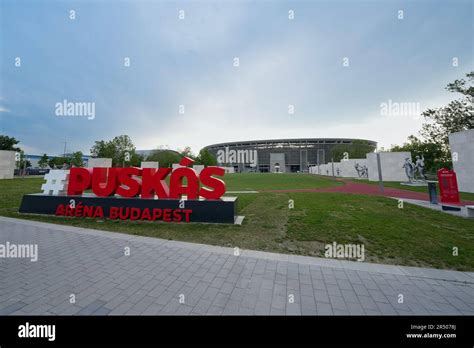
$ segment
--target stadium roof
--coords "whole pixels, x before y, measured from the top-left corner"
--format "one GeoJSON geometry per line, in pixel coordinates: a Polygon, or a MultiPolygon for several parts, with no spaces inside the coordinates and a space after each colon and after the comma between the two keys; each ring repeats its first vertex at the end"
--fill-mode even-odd
{"type": "Polygon", "coordinates": [[[234,142],[230,142],[214,144],[206,146],[205,148],[220,147],[228,146],[251,145],[256,145],[272,143],[303,143],[332,144],[350,144],[354,141],[365,141],[372,145],[376,146],[378,142],[370,140],[351,138],[298,138],[294,139],[278,139],[258,140],[240,141],[234,142]]]}

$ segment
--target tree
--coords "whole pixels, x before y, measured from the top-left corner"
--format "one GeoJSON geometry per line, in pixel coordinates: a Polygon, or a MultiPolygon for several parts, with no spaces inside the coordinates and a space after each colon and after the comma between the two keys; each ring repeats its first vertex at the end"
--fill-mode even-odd
{"type": "Polygon", "coordinates": [[[143,160],[143,156],[137,154],[135,147],[133,143],[128,135],[121,135],[114,138],[110,141],[96,141],[94,145],[91,149],[91,153],[94,157],[107,158],[112,158],[112,166],[116,167],[123,166],[127,164],[131,166],[139,166],[141,161],[143,160]],[[130,161],[125,161],[127,152],[130,156],[130,161]]]}
{"type": "Polygon", "coordinates": [[[196,164],[199,164],[207,166],[213,166],[217,165],[217,161],[215,157],[206,149],[201,149],[197,157],[196,158],[196,164]]]}
{"type": "Polygon", "coordinates": [[[62,169],[65,167],[70,167],[71,163],[71,158],[67,157],[54,157],[49,159],[48,164],[49,165],[51,169],[62,169]]]}
{"type": "Polygon", "coordinates": [[[424,157],[425,169],[426,173],[435,173],[439,169],[450,165],[450,160],[445,158],[445,152],[439,144],[424,141],[412,135],[408,137],[408,141],[402,145],[392,145],[390,151],[395,152],[402,152],[406,151],[411,153],[412,160],[418,155],[424,157]]]}
{"type": "Polygon", "coordinates": [[[190,157],[188,158],[194,159],[196,158],[194,154],[192,152],[191,148],[188,146],[187,145],[184,149],[179,151],[180,156],[183,157],[190,157]]]}
{"type": "Polygon", "coordinates": [[[160,168],[169,167],[174,163],[178,163],[180,159],[180,154],[174,151],[170,150],[166,150],[156,149],[149,154],[146,159],[148,161],[152,161],[159,162],[159,164],[160,168]]]}
{"type": "Polygon", "coordinates": [[[55,169],[55,159],[56,158],[52,157],[48,160],[48,165],[51,169],[55,169]]]}
{"type": "Polygon", "coordinates": [[[116,150],[114,145],[111,140],[107,142],[102,140],[100,141],[96,141],[94,145],[90,150],[93,157],[106,158],[114,158],[116,150]]]}
{"type": "Polygon", "coordinates": [[[70,166],[70,160],[72,160],[68,157],[64,157],[60,156],[62,157],[56,157],[55,159],[56,167],[59,168],[69,168],[70,166]]]}
{"type": "Polygon", "coordinates": [[[422,113],[423,117],[427,120],[422,126],[420,134],[427,141],[440,144],[448,152],[449,140],[449,134],[474,128],[474,109],[469,97],[464,99],[451,101],[447,106],[436,109],[428,109],[422,113]]]}
{"type": "Polygon", "coordinates": [[[470,85],[474,84],[474,71],[466,74],[468,81],[461,79],[447,85],[445,90],[460,93],[463,98],[450,102],[447,106],[435,109],[428,109],[422,113],[427,122],[423,124],[420,133],[427,141],[439,144],[448,152],[449,142],[449,134],[470,129],[474,129],[474,109],[473,105],[474,99],[474,87],[470,85]]]}
{"type": "Polygon", "coordinates": [[[368,141],[362,140],[353,140],[351,144],[340,144],[333,147],[331,151],[331,157],[333,158],[334,162],[338,162],[345,158],[349,159],[354,158],[366,158],[366,154],[375,151],[375,146],[369,144],[368,141]],[[345,156],[347,152],[347,157],[345,156]]]}
{"type": "Polygon", "coordinates": [[[0,135],[0,150],[15,151],[19,152],[21,150],[17,147],[14,146],[20,142],[13,137],[11,137],[4,135],[0,135]]]}
{"type": "Polygon", "coordinates": [[[38,166],[41,168],[46,168],[48,166],[49,158],[47,155],[48,154],[43,154],[43,155],[38,162],[38,166]]]}
{"type": "Polygon", "coordinates": [[[83,154],[81,151],[77,151],[77,152],[72,153],[69,163],[71,166],[78,167],[84,167],[83,154]]]}
{"type": "Polygon", "coordinates": [[[31,166],[31,162],[27,159],[23,150],[21,150],[19,151],[20,155],[20,161],[17,162],[17,168],[19,168],[21,170],[32,167],[31,166]]]}
{"type": "Polygon", "coordinates": [[[474,88],[472,85],[474,81],[474,71],[466,74],[467,80],[464,79],[456,80],[446,86],[446,90],[459,93],[463,96],[460,99],[450,102],[447,106],[439,108],[426,110],[421,115],[426,119],[419,133],[422,138],[418,138],[412,135],[408,138],[408,142],[401,146],[393,145],[390,151],[410,151],[413,156],[420,155],[424,155],[425,159],[425,164],[427,172],[433,172],[443,167],[451,167],[452,163],[449,148],[449,134],[470,129],[474,129],[474,111],[473,107],[474,95],[474,88]]]}
{"type": "MultiPolygon", "coordinates": [[[[463,79],[459,80],[455,80],[453,83],[449,83],[446,88],[448,91],[461,93],[462,94],[466,96],[470,96],[472,99],[474,96],[474,86],[470,85],[469,86],[467,81],[463,79]]],[[[468,73],[467,72],[466,76],[470,82],[471,85],[474,80],[474,71],[472,71],[468,73]]]]}

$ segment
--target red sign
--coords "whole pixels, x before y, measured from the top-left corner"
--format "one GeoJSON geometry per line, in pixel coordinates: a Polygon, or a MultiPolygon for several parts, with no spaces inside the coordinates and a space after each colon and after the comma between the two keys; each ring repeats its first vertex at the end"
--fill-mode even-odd
{"type": "Polygon", "coordinates": [[[445,168],[441,168],[437,173],[440,190],[441,198],[441,203],[459,205],[461,204],[460,199],[457,182],[456,175],[457,174],[453,171],[445,168]]]}
{"type": "Polygon", "coordinates": [[[186,167],[194,163],[192,159],[185,157],[179,163],[182,167],[173,170],[169,168],[138,168],[134,167],[122,168],[71,168],[69,176],[67,195],[82,195],[84,191],[91,189],[96,196],[103,197],[111,196],[116,194],[123,197],[137,197],[141,194],[141,198],[155,198],[155,194],[160,199],[180,199],[185,194],[188,200],[193,200],[201,198],[208,199],[219,199],[226,191],[225,183],[212,175],[223,176],[225,172],[223,168],[211,166],[205,168],[198,174],[194,169],[186,167]],[[169,186],[166,182],[167,175],[170,175],[169,186]]]}

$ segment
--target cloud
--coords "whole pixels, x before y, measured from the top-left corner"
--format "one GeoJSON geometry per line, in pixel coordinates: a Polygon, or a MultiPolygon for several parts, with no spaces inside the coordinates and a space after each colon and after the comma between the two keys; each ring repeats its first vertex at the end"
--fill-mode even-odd
{"type": "Polygon", "coordinates": [[[288,3],[218,2],[195,3],[153,2],[124,2],[117,9],[93,3],[82,8],[77,22],[61,21],[62,9],[56,5],[28,9],[24,6],[6,8],[4,53],[8,56],[19,51],[29,63],[20,69],[5,66],[5,93],[9,103],[1,102],[2,129],[24,142],[31,141],[43,151],[55,152],[60,145],[57,134],[66,139],[71,148],[88,152],[94,140],[109,139],[120,134],[129,134],[138,149],[154,148],[160,144],[179,149],[189,144],[196,152],[203,146],[218,142],[272,138],[329,137],[366,138],[377,141],[383,146],[405,141],[407,135],[418,133],[419,122],[402,118],[385,119],[379,115],[379,104],[389,99],[399,102],[419,102],[423,110],[432,105],[427,100],[447,93],[442,87],[470,69],[453,69],[440,51],[453,52],[467,63],[472,46],[465,45],[470,34],[462,30],[470,19],[467,5],[451,6],[459,15],[446,17],[445,10],[427,4],[415,5],[406,21],[396,21],[394,6],[367,3],[343,7],[323,2],[295,4],[296,20],[288,21],[288,3]],[[97,118],[91,122],[54,117],[53,104],[64,99],[94,101],[97,105],[97,118]],[[350,56],[350,68],[341,68],[341,60],[344,55],[350,56]],[[123,68],[124,56],[131,57],[131,68],[123,68]],[[25,22],[25,13],[30,13],[37,21],[25,22]],[[423,21],[428,30],[416,30],[419,21],[423,21]],[[178,18],[180,8],[187,12],[184,21],[178,18]],[[239,57],[240,67],[233,67],[234,57],[239,57]],[[289,104],[294,105],[295,114],[288,114],[289,104]],[[185,106],[185,114],[178,113],[180,104],[185,106]],[[441,18],[446,25],[435,25],[441,18]]]}

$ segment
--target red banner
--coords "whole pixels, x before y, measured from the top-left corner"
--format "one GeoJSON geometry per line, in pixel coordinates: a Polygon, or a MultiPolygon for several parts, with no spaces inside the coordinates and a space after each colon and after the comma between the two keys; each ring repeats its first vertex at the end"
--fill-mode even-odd
{"type": "Polygon", "coordinates": [[[461,205],[457,181],[456,174],[453,170],[449,170],[445,168],[443,168],[437,171],[438,180],[440,191],[441,199],[441,203],[457,205],[461,205]]]}

